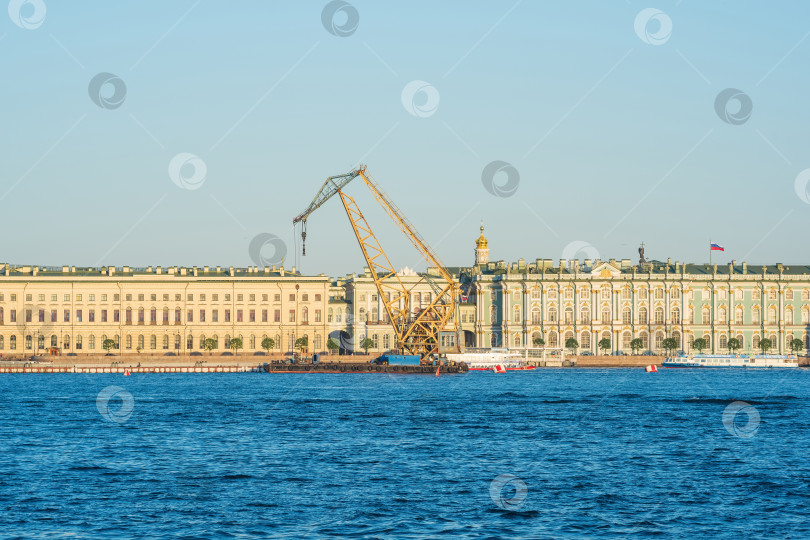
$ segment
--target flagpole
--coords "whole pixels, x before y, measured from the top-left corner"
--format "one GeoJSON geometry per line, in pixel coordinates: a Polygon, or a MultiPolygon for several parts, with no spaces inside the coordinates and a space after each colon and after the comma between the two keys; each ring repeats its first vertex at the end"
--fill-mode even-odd
{"type": "Polygon", "coordinates": [[[711,238],[710,240],[710,262],[709,266],[713,265],[712,264],[712,255],[711,242],[711,238]]]}

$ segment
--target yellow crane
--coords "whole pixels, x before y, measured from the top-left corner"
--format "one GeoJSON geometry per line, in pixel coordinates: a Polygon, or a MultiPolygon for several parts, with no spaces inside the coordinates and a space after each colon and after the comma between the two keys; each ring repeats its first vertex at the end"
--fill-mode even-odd
{"type": "MultiPolygon", "coordinates": [[[[410,354],[418,355],[424,360],[432,354],[442,352],[460,352],[455,316],[457,299],[457,284],[436,254],[408,221],[397,207],[370,176],[364,165],[348,173],[327,178],[308,207],[293,220],[293,225],[302,223],[302,238],[305,245],[306,238],[306,221],[313,212],[336,194],[340,197],[372,276],[390,322],[396,334],[397,348],[410,354]],[[433,292],[430,303],[427,307],[415,313],[410,302],[412,289],[405,286],[381,246],[354,199],[344,192],[344,188],[357,177],[361,178],[379,204],[420,253],[429,266],[434,266],[438,271],[438,275],[434,276],[425,273],[414,287],[425,280],[431,285],[433,292]]],[[[303,255],[307,252],[304,244],[303,255]]]]}

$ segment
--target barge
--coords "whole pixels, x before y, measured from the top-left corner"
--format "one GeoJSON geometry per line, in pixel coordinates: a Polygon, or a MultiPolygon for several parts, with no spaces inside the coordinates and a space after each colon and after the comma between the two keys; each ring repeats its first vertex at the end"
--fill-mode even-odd
{"type": "Polygon", "coordinates": [[[393,374],[416,374],[435,375],[437,371],[441,374],[457,374],[469,372],[469,367],[464,363],[449,363],[445,365],[413,365],[364,363],[322,362],[293,364],[283,363],[266,363],[259,366],[259,370],[266,373],[317,373],[370,374],[375,373],[380,374],[384,373],[393,374]]]}

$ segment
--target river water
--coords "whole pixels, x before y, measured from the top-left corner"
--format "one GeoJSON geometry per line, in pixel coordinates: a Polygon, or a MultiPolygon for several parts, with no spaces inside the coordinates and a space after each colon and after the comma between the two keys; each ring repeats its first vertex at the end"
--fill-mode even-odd
{"type": "Polygon", "coordinates": [[[190,538],[349,537],[540,538],[640,536],[671,537],[810,537],[810,461],[810,370],[670,370],[649,374],[640,369],[545,369],[532,372],[476,373],[443,376],[239,374],[115,375],[3,375],[0,385],[0,538],[190,538]]]}

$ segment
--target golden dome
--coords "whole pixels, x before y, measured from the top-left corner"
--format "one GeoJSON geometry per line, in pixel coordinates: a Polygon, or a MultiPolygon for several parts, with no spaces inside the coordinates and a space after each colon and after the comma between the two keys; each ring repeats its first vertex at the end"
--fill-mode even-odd
{"type": "Polygon", "coordinates": [[[476,249],[486,249],[488,245],[488,240],[484,237],[483,232],[484,228],[483,225],[483,221],[480,228],[481,233],[479,237],[476,241],[476,249]]]}

